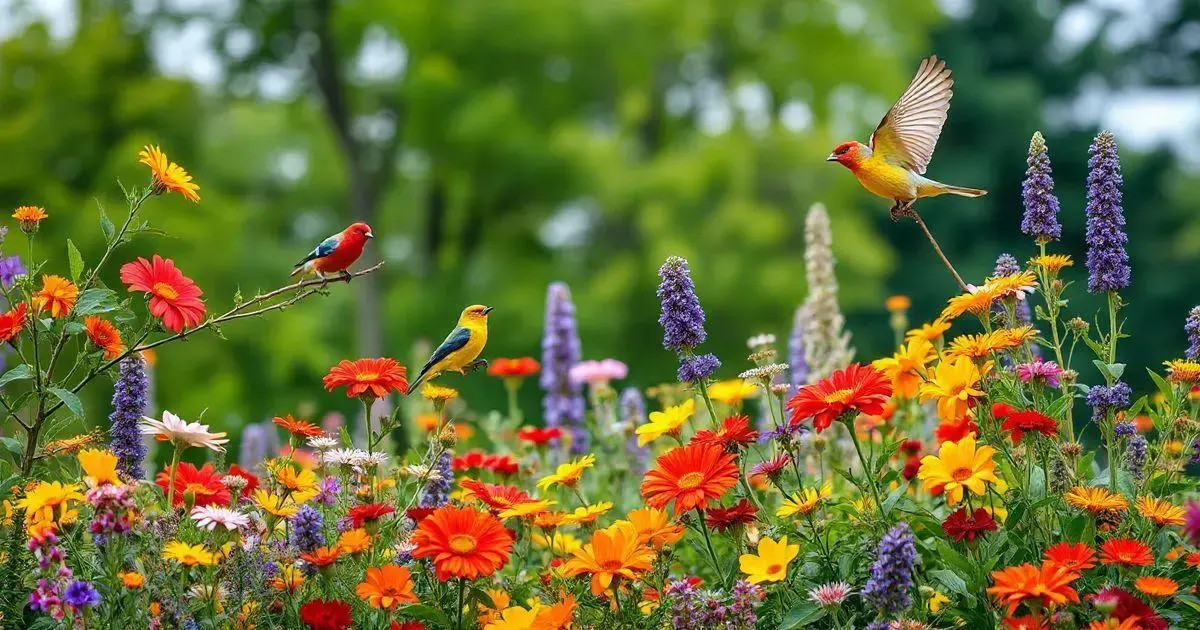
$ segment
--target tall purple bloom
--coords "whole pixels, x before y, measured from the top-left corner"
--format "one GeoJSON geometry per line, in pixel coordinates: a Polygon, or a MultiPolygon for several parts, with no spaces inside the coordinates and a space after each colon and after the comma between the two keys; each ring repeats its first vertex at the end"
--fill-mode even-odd
{"type": "Polygon", "coordinates": [[[693,356],[685,356],[680,359],[680,365],[677,371],[677,377],[680,382],[697,383],[708,380],[721,365],[720,361],[713,353],[693,356]]]}
{"type": "Polygon", "coordinates": [[[679,256],[670,256],[660,268],[658,274],[661,280],[657,295],[661,302],[661,312],[659,323],[664,329],[663,345],[666,349],[681,353],[689,353],[706,340],[705,316],[697,297],[687,261],[679,256]]]}
{"type": "Polygon", "coordinates": [[[1190,360],[1195,360],[1200,359],[1200,306],[1195,306],[1190,312],[1185,322],[1184,328],[1188,338],[1189,346],[1186,352],[1186,357],[1190,360]]]}
{"type": "Polygon", "coordinates": [[[807,322],[809,318],[807,309],[802,305],[796,310],[793,320],[793,324],[788,342],[788,360],[790,368],[790,376],[792,385],[797,389],[807,384],[809,368],[804,340],[807,322]]]}
{"type": "Polygon", "coordinates": [[[110,424],[109,435],[110,449],[118,458],[118,468],[131,479],[143,479],[142,463],[145,458],[147,450],[138,426],[140,420],[148,409],[148,398],[149,380],[143,360],[139,356],[133,355],[125,358],[119,364],[118,378],[115,384],[112,402],[113,410],[109,417],[110,424]]]}
{"type": "Polygon", "coordinates": [[[573,381],[569,374],[571,367],[578,363],[581,357],[581,345],[577,330],[574,307],[568,285],[558,282],[548,285],[542,345],[542,368],[539,383],[545,394],[543,399],[544,421],[550,427],[565,426],[572,432],[571,452],[579,454],[589,452],[589,436],[585,424],[585,402],[582,392],[582,385],[573,381]]]}
{"type": "Polygon", "coordinates": [[[1145,468],[1148,452],[1148,446],[1146,438],[1139,434],[1131,438],[1124,455],[1124,462],[1125,468],[1130,475],[1137,483],[1141,483],[1145,478],[1145,468]]]}
{"type": "Polygon", "coordinates": [[[1022,185],[1022,193],[1024,213],[1020,230],[1040,244],[1061,238],[1061,226],[1057,218],[1060,208],[1058,199],[1055,195],[1050,162],[1045,141],[1040,132],[1035,132],[1031,140],[1027,161],[1026,177],[1022,185]]]}
{"type": "Polygon", "coordinates": [[[325,545],[326,540],[322,531],[323,519],[322,513],[308,503],[300,506],[296,513],[289,519],[290,527],[290,543],[299,550],[303,552],[310,552],[325,545]]]}
{"type": "Polygon", "coordinates": [[[1132,392],[1130,386],[1123,382],[1119,381],[1110,386],[1101,385],[1093,386],[1086,395],[1086,403],[1093,408],[1093,420],[1098,421],[1107,416],[1109,412],[1114,412],[1129,407],[1132,392]]]}
{"type": "Polygon", "coordinates": [[[76,608],[92,607],[101,603],[101,596],[92,585],[88,582],[80,580],[75,580],[68,585],[63,593],[63,601],[68,604],[76,608]]]}
{"type": "Polygon", "coordinates": [[[912,602],[910,591],[913,585],[913,567],[916,557],[916,552],[912,532],[906,522],[900,522],[881,539],[870,576],[862,591],[862,595],[867,604],[878,611],[880,617],[891,617],[902,613],[910,607],[912,602]]]}
{"type": "Polygon", "coordinates": [[[452,458],[450,451],[444,451],[436,462],[434,472],[430,477],[420,495],[419,502],[420,507],[440,507],[448,503],[449,492],[453,481],[452,458]]]}
{"type": "Polygon", "coordinates": [[[993,277],[1003,277],[1015,275],[1021,272],[1021,267],[1016,258],[1010,254],[1006,253],[1002,253],[997,258],[993,272],[993,277]]]}
{"type": "Polygon", "coordinates": [[[1127,236],[1124,231],[1125,225],[1122,203],[1122,178],[1115,139],[1110,132],[1103,131],[1096,138],[1090,148],[1089,173],[1087,180],[1086,232],[1087,254],[1087,265],[1089,272],[1088,290],[1092,293],[1114,292],[1127,287],[1130,283],[1129,257],[1126,250],[1127,236]]]}
{"type": "MultiPolygon", "coordinates": [[[[647,416],[645,400],[640,390],[635,387],[627,387],[620,393],[619,404],[619,420],[631,427],[635,427],[646,422],[647,416]]],[[[645,473],[649,453],[649,449],[638,444],[637,436],[631,434],[626,441],[626,451],[629,458],[631,470],[638,475],[645,473]]]]}

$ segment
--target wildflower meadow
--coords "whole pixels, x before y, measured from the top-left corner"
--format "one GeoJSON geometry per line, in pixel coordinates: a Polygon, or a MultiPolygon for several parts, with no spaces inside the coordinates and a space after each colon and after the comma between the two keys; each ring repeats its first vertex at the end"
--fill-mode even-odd
{"type": "MultiPolygon", "coordinates": [[[[1059,208],[1046,142],[1036,133],[1030,144],[1019,229],[1029,238],[1024,250],[997,254],[994,272],[976,284],[965,283],[913,207],[898,209],[921,224],[949,273],[927,279],[947,286],[945,306],[932,322],[909,322],[910,298],[893,295],[879,311],[896,338],[891,356],[859,357],[839,306],[830,209],[814,204],[803,218],[807,296],[781,331],[711,329],[687,259],[670,255],[657,269],[659,311],[629,314],[661,325],[662,347],[626,349],[674,355],[679,369],[651,384],[630,382],[626,357],[585,357],[569,285],[546,286],[542,338],[526,340],[530,356],[498,358],[487,350],[489,312],[527,306],[466,304],[446,340],[417,364],[348,354],[310,387],[328,401],[351,399],[363,410],[352,426],[332,427],[280,408],[270,428],[281,448],[263,448],[264,436],[242,436],[241,449],[260,449],[247,465],[231,464],[230,436],[159,399],[160,413],[149,415],[155,348],[179,342],[220,343],[220,329],[320,300],[380,268],[354,266],[375,232],[360,222],[320,243],[279,289],[229,296],[208,295],[170,258],[179,241],[158,240],[152,257],[126,257],[123,245],[158,234],[151,209],[163,194],[201,204],[200,186],[156,146],[147,146],[129,165],[146,184],[122,190],[128,204],[119,217],[101,212],[104,255],[86,261],[71,240],[44,250],[64,253],[43,261],[32,256],[40,227],[62,216],[34,205],[15,208],[6,233],[0,337],[7,349],[0,387],[4,419],[0,468],[4,513],[0,602],[5,628],[371,628],[460,630],[850,628],[1166,629],[1200,627],[1200,511],[1191,474],[1200,458],[1200,307],[1179,315],[1178,343],[1149,374],[1154,390],[1133,391],[1120,350],[1137,342],[1138,322],[1127,319],[1122,294],[1136,278],[1130,271],[1117,139],[1102,131],[1087,150],[1087,208],[1059,208]],[[1086,261],[1058,253],[1061,214],[1086,214],[1086,261]],[[499,409],[475,408],[455,387],[467,380],[486,381],[509,401],[499,409]],[[716,356],[705,345],[713,335],[746,338],[745,356],[716,356]],[[110,409],[86,408],[79,394],[87,388],[112,392],[110,409]],[[1085,291],[1105,299],[1099,313],[1074,310],[1073,296],[1085,291]],[[83,419],[95,431],[65,434],[66,419],[83,419]],[[521,393],[534,388],[542,406],[522,406],[521,393]],[[100,281],[109,268],[119,269],[119,285],[100,281]]],[[[1062,160],[1085,160],[1084,147],[1071,147],[1062,160]]]]}

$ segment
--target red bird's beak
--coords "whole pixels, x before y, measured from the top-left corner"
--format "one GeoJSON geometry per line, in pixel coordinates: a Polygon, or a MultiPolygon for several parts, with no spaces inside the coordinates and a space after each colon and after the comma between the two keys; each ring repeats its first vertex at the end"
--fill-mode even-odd
{"type": "Polygon", "coordinates": [[[835,162],[839,161],[838,156],[834,153],[832,153],[827,156],[826,161],[835,162]]]}
{"type": "Polygon", "coordinates": [[[374,237],[373,232],[368,231],[368,232],[365,233],[365,236],[369,239],[375,238],[374,237]]]}

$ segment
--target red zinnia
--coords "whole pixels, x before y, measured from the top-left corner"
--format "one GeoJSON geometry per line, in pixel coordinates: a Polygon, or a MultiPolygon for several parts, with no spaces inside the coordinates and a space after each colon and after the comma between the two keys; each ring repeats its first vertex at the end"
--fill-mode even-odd
{"type": "MultiPolygon", "coordinates": [[[[211,463],[207,463],[199,470],[191,463],[179,462],[174,477],[174,506],[181,506],[187,501],[192,507],[200,507],[210,505],[227,506],[230,502],[230,492],[221,481],[222,475],[218,474],[211,463]]],[[[171,481],[171,467],[169,466],[158,474],[156,483],[167,495],[171,481]]]]}
{"type": "Polygon", "coordinates": [[[1154,560],[1149,547],[1145,544],[1133,539],[1119,538],[1105,541],[1100,548],[1100,559],[1102,564],[1109,565],[1115,564],[1122,566],[1148,566],[1153,564],[1154,560]]]}
{"type": "Polygon", "coordinates": [[[302,420],[297,420],[290,414],[286,416],[273,418],[273,423],[289,432],[291,435],[299,437],[312,437],[321,436],[326,433],[318,426],[302,420]]]}
{"type": "Polygon", "coordinates": [[[237,476],[246,480],[246,486],[241,490],[240,495],[241,499],[250,497],[258,486],[259,480],[257,476],[243,469],[236,464],[230,466],[227,474],[233,476],[237,476]]]}
{"type": "Polygon", "coordinates": [[[414,524],[419,524],[422,520],[430,515],[437,508],[427,507],[414,507],[412,508],[408,508],[405,512],[406,516],[412,520],[414,524]]]}
{"type": "Polygon", "coordinates": [[[1111,586],[1102,589],[1088,598],[1092,601],[1093,606],[1112,610],[1110,615],[1119,621],[1123,621],[1131,617],[1137,620],[1137,625],[1145,630],[1168,630],[1169,626],[1166,620],[1139,598],[1121,588],[1111,586]]]}
{"type": "Polygon", "coordinates": [[[705,509],[710,501],[717,500],[737,484],[738,472],[733,455],[725,453],[717,446],[698,444],[673,449],[657,459],[657,468],[647,472],[641,485],[641,493],[649,506],[661,509],[674,500],[674,510],[677,514],[696,508],[705,509]]]}
{"type": "Polygon", "coordinates": [[[1047,549],[1044,554],[1044,560],[1062,565],[1072,572],[1081,573],[1096,566],[1096,554],[1086,543],[1078,543],[1060,542],[1047,549]]]}
{"type": "Polygon", "coordinates": [[[383,398],[393,390],[405,395],[408,387],[407,372],[405,367],[392,358],[366,358],[353,361],[343,360],[333,367],[323,379],[323,383],[327,391],[332,391],[338,387],[347,386],[346,395],[351,398],[361,396],[368,398],[383,398]]]}
{"type": "Polygon", "coordinates": [[[748,524],[755,521],[758,509],[743,497],[736,505],[726,508],[711,508],[706,511],[706,522],[709,527],[722,532],[726,531],[736,526],[748,524]]]}
{"type": "Polygon", "coordinates": [[[438,581],[445,581],[453,577],[472,579],[489,576],[506,564],[509,558],[513,543],[513,537],[497,518],[490,514],[471,507],[460,508],[449,505],[439,508],[419,523],[410,540],[416,546],[412,555],[417,558],[431,557],[436,569],[438,581]]]}
{"type": "Polygon", "coordinates": [[[344,630],[352,626],[351,608],[349,604],[338,600],[330,600],[314,599],[301,606],[299,610],[299,615],[302,621],[312,630],[344,630]]]}
{"type": "Polygon", "coordinates": [[[522,357],[520,358],[497,358],[492,360],[489,364],[487,372],[490,375],[505,378],[524,378],[537,373],[540,369],[540,364],[534,359],[530,357],[522,357]]]}
{"type": "Polygon", "coordinates": [[[991,515],[984,508],[978,508],[969,514],[966,508],[961,508],[948,516],[942,525],[944,531],[954,542],[960,542],[965,539],[969,542],[974,542],[977,538],[982,536],[985,532],[998,530],[998,525],[991,515]]]}
{"type": "Polygon", "coordinates": [[[803,388],[789,400],[787,406],[791,413],[791,424],[796,425],[808,418],[812,418],[814,427],[819,432],[829,427],[833,421],[846,414],[859,413],[870,415],[881,415],[892,392],[890,379],[881,372],[870,366],[855,363],[842,370],[836,371],[829,377],[803,388]]]}
{"type": "Polygon", "coordinates": [[[939,443],[948,442],[956,442],[960,441],[970,433],[979,434],[979,427],[968,415],[958,422],[944,422],[938,425],[935,430],[935,437],[939,443]]]}
{"type": "Polygon", "coordinates": [[[992,405],[992,416],[1001,421],[1016,411],[1014,408],[1007,404],[1002,402],[997,402],[992,405]]]}
{"type": "Polygon", "coordinates": [[[348,511],[347,516],[352,520],[354,529],[361,528],[364,524],[373,523],[384,516],[394,513],[395,509],[390,505],[375,503],[363,505],[355,506],[348,511]]]}
{"type": "Polygon", "coordinates": [[[516,474],[520,468],[518,462],[508,455],[489,454],[477,449],[474,449],[461,456],[455,457],[452,461],[452,470],[457,471],[464,471],[476,469],[484,469],[499,475],[506,476],[516,474]]]}
{"type": "Polygon", "coordinates": [[[144,292],[150,295],[149,307],[151,314],[160,319],[163,327],[177,333],[188,327],[194,327],[203,321],[206,312],[204,302],[199,298],[204,294],[196,284],[177,269],[173,261],[154,254],[152,262],[142,257],[121,267],[120,278],[130,291],[144,292]]]}
{"type": "Polygon", "coordinates": [[[1055,420],[1035,410],[1025,410],[1009,413],[1005,418],[1001,428],[1010,432],[1011,439],[1014,444],[1021,444],[1024,432],[1037,432],[1047,436],[1057,435],[1058,426],[1055,420]]]}
{"type": "Polygon", "coordinates": [[[758,432],[750,428],[748,416],[742,415],[726,417],[720,430],[703,430],[696,433],[689,443],[696,444],[711,444],[719,446],[729,452],[736,452],[741,446],[755,442],[758,438],[758,432]]]}
{"type": "Polygon", "coordinates": [[[405,621],[403,624],[395,620],[392,620],[388,630],[427,630],[425,625],[417,621],[405,621]]]}
{"type": "Polygon", "coordinates": [[[19,302],[16,307],[0,315],[0,343],[9,342],[19,334],[23,328],[26,320],[27,306],[26,302],[19,302]]]}
{"type": "Polygon", "coordinates": [[[537,445],[542,445],[562,437],[562,429],[557,427],[544,428],[536,427],[523,427],[517,433],[517,437],[522,440],[537,445]]]}

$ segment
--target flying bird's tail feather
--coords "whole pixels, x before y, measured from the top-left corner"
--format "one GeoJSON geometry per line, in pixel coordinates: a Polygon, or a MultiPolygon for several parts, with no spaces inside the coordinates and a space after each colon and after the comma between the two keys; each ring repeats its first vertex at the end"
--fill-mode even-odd
{"type": "Polygon", "coordinates": [[[981,189],[946,185],[945,188],[946,193],[972,198],[979,197],[986,195],[988,191],[981,189]]]}

